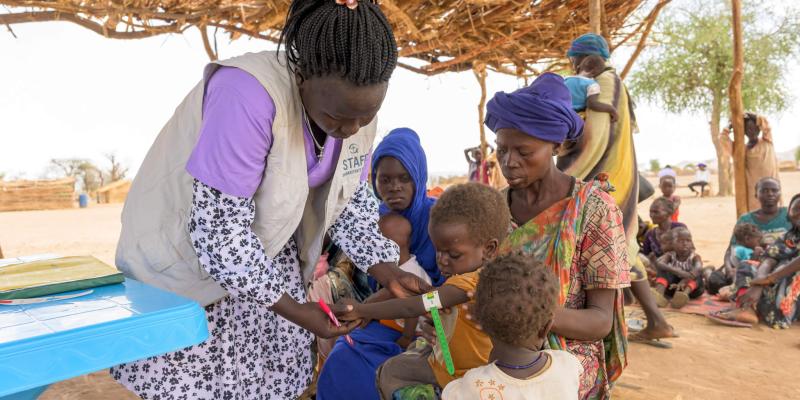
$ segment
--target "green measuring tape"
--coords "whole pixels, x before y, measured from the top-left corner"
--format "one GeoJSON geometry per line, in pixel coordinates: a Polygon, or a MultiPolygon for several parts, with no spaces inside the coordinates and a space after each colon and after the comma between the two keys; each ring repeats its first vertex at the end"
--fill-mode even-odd
{"type": "Polygon", "coordinates": [[[452,377],[455,372],[454,366],[447,339],[438,310],[442,307],[437,290],[424,294],[422,297],[425,309],[431,313],[432,318],[444,359],[447,371],[452,377]]]}

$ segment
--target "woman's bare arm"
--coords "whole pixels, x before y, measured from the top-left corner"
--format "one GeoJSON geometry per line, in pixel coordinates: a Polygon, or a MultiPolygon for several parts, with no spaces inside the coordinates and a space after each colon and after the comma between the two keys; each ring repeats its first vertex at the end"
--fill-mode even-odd
{"type": "Polygon", "coordinates": [[[617,289],[593,289],[586,291],[586,304],[584,309],[575,309],[561,308],[556,311],[552,332],[558,335],[574,340],[593,341],[602,339],[611,331],[615,298],[617,294],[617,289]]]}

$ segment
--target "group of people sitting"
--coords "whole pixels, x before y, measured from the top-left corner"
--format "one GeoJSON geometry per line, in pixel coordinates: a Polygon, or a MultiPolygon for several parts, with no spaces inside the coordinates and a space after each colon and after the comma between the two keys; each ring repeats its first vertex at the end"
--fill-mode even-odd
{"type": "MultiPolygon", "coordinates": [[[[486,125],[497,134],[497,150],[509,188],[501,191],[479,181],[451,186],[437,199],[426,196],[426,156],[414,131],[404,128],[391,131],[372,154],[371,180],[375,195],[381,201],[379,227],[400,249],[400,268],[430,282],[435,294],[399,298],[371,284],[372,295],[359,302],[358,296],[336,295],[337,316],[342,322],[361,321],[362,326],[336,341],[330,350],[325,350],[316,389],[317,399],[444,399],[505,398],[609,399],[611,386],[627,364],[622,292],[630,280],[623,216],[608,192],[612,189],[604,174],[586,183],[557,169],[553,158],[562,142],[579,138],[584,122],[572,107],[569,90],[560,76],[545,73],[527,87],[511,93],[498,92],[487,105],[486,125]],[[428,301],[440,309],[441,330],[435,333],[428,312],[428,301]]],[[[362,279],[354,275],[350,284],[357,285],[362,279]]]]}
{"type": "Polygon", "coordinates": [[[702,259],[695,251],[690,231],[686,225],[678,221],[680,198],[674,194],[675,178],[666,174],[659,179],[662,196],[655,199],[650,208],[650,224],[640,220],[640,232],[641,256],[647,263],[653,292],[659,306],[681,308],[691,299],[699,297],[705,292],[735,303],[732,309],[711,315],[718,320],[752,324],[762,321],[773,327],[786,328],[800,317],[797,305],[800,292],[800,260],[798,245],[800,241],[800,194],[794,195],[785,208],[781,206],[781,185],[779,180],[771,177],[761,178],[754,187],[759,208],[740,217],[735,227],[721,268],[704,267],[702,259]]]}

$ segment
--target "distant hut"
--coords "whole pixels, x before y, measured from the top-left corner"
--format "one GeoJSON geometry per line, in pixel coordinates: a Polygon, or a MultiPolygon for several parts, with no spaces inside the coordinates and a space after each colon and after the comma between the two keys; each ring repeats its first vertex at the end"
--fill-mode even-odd
{"type": "Polygon", "coordinates": [[[72,208],[75,207],[74,177],[55,180],[34,180],[0,181],[0,211],[16,211],[72,208]]]}
{"type": "Polygon", "coordinates": [[[118,180],[102,187],[97,190],[97,200],[99,204],[120,203],[124,203],[131,186],[131,180],[118,180]]]}

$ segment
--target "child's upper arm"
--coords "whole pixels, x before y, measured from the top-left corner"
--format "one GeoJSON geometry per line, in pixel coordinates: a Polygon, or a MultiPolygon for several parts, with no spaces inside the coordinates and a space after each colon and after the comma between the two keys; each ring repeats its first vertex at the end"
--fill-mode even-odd
{"type": "Polygon", "coordinates": [[[592,96],[597,96],[601,93],[601,89],[599,84],[596,82],[594,82],[587,86],[587,99],[592,96]]]}
{"type": "Polygon", "coordinates": [[[702,269],[703,264],[701,255],[695,254],[694,256],[693,263],[694,269],[702,269]]]}
{"type": "Polygon", "coordinates": [[[465,290],[459,287],[453,285],[443,284],[438,290],[441,303],[443,308],[448,308],[468,302],[470,299],[465,290]]]}

